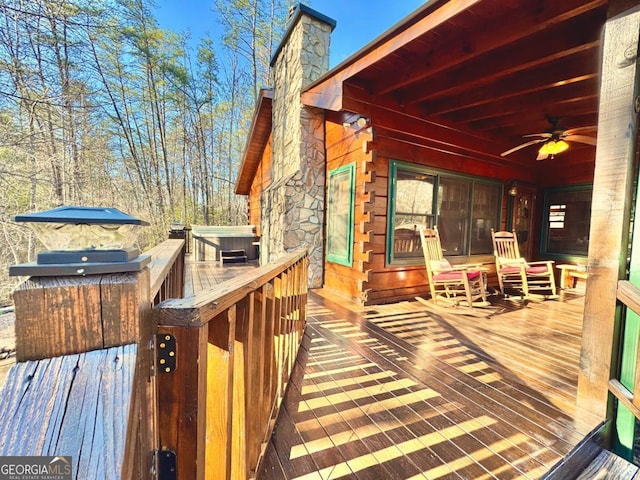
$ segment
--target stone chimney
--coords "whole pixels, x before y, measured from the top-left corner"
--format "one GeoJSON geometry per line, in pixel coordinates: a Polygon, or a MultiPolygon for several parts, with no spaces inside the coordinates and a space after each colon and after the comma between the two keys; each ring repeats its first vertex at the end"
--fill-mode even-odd
{"type": "Polygon", "coordinates": [[[322,287],[324,261],[323,232],[325,197],[324,111],[303,106],[301,102],[301,92],[305,87],[328,71],[330,35],[335,26],[335,21],[299,3],[292,13],[284,37],[271,62],[273,87],[272,152],[272,184],[263,194],[262,205],[262,261],[270,262],[275,260],[285,253],[305,246],[310,248],[309,287],[322,287]]]}

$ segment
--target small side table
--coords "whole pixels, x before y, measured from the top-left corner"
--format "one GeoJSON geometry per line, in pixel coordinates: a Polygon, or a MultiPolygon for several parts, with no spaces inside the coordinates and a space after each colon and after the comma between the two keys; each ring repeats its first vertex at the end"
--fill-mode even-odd
{"type": "Polygon", "coordinates": [[[586,268],[587,267],[583,265],[565,264],[555,265],[560,271],[560,288],[564,290],[568,288],[575,288],[576,279],[586,279],[588,275],[586,268]]]}

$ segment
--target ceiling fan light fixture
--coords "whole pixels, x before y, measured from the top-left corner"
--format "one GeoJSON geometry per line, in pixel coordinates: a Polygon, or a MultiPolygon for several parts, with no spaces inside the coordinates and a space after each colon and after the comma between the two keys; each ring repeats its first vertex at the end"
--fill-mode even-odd
{"type": "Polygon", "coordinates": [[[563,140],[550,140],[543,144],[539,151],[539,155],[544,155],[553,156],[559,153],[566,151],[569,147],[568,143],[563,140]]]}

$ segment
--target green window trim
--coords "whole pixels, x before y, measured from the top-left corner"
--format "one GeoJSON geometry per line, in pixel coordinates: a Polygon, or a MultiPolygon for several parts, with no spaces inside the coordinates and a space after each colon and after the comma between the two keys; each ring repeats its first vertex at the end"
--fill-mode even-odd
{"type": "Polygon", "coordinates": [[[351,267],[353,262],[354,222],[355,182],[355,162],[329,171],[327,182],[328,187],[327,198],[327,222],[326,245],[326,260],[330,262],[351,267]]]}
{"type": "Polygon", "coordinates": [[[408,254],[395,249],[405,242],[398,239],[395,234],[402,229],[402,236],[410,235],[406,224],[414,224],[414,231],[421,225],[432,227],[437,224],[441,232],[441,238],[447,238],[446,232],[442,228],[456,223],[458,219],[447,214],[444,203],[452,204],[452,197],[445,192],[453,192],[462,211],[450,210],[460,216],[460,235],[456,234],[454,225],[453,233],[449,234],[449,248],[446,248],[446,239],[443,242],[443,249],[447,250],[444,255],[464,257],[493,255],[489,229],[499,226],[503,197],[503,184],[499,181],[483,177],[454,173],[425,166],[391,159],[389,166],[389,193],[387,209],[387,226],[385,262],[388,267],[421,265],[424,261],[419,240],[416,232],[412,253],[408,254]],[[404,211],[397,213],[399,181],[399,175],[410,182],[419,181],[409,189],[423,190],[422,198],[413,200],[413,205],[418,205],[418,210],[402,206],[404,211]]]}

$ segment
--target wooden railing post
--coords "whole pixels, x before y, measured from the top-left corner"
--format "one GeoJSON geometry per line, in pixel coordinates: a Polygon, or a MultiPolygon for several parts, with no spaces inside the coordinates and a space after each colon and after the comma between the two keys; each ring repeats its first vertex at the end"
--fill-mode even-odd
{"type": "MultiPolygon", "coordinates": [[[[18,362],[43,361],[56,357],[87,353],[121,346],[136,345],[132,390],[124,394],[116,408],[128,407],[129,415],[123,452],[113,452],[112,462],[117,457],[122,460],[120,473],[122,478],[150,478],[155,440],[153,403],[154,387],[150,379],[151,367],[151,353],[148,347],[155,331],[151,322],[150,270],[145,266],[141,271],[97,275],[57,277],[53,276],[31,277],[20,285],[14,292],[16,346],[16,358],[18,362]]],[[[104,466],[110,469],[115,468],[115,464],[104,466]]],[[[24,455],[40,453],[24,451],[24,455]]],[[[79,457],[81,452],[71,452],[79,457]]]]}
{"type": "Polygon", "coordinates": [[[179,453],[176,458],[177,471],[180,478],[200,479],[204,478],[203,462],[197,462],[204,457],[205,449],[206,393],[208,354],[208,326],[200,328],[174,327],[160,327],[158,333],[159,344],[165,341],[175,341],[176,347],[175,351],[176,369],[169,372],[159,368],[156,377],[158,407],[159,449],[179,453]]]}
{"type": "Polygon", "coordinates": [[[142,337],[148,338],[148,322],[144,321],[150,311],[149,286],[149,268],[143,268],[140,272],[119,273],[99,275],[59,277],[32,277],[20,285],[14,292],[16,323],[16,360],[21,361],[45,358],[88,351],[139,342],[142,337]]]}

